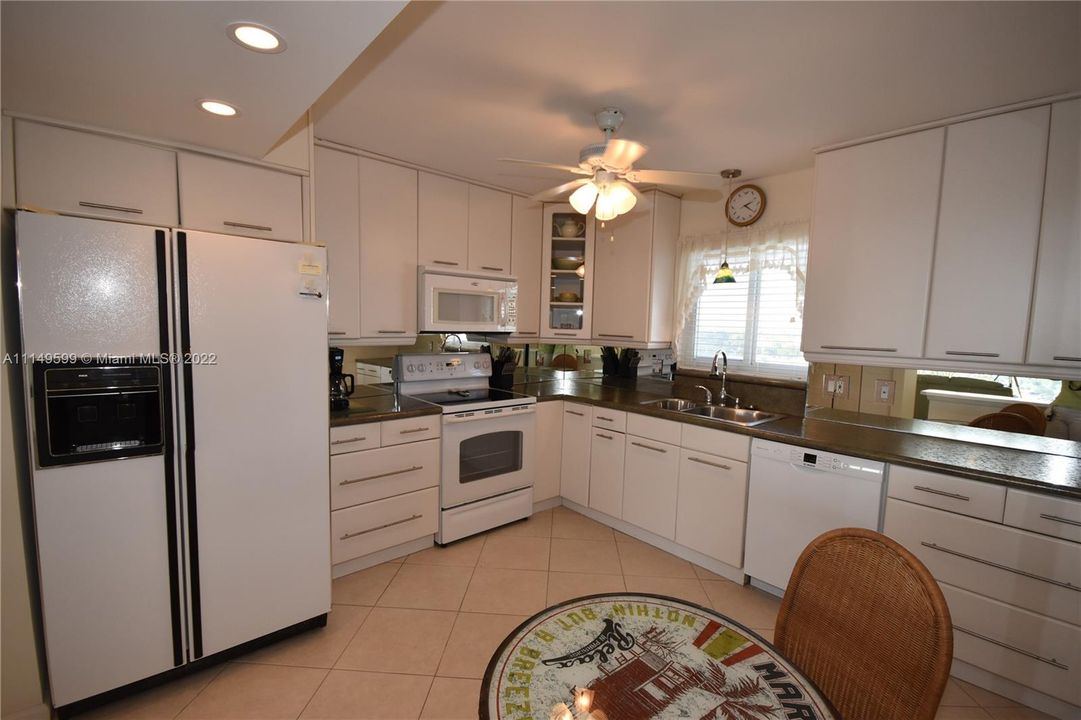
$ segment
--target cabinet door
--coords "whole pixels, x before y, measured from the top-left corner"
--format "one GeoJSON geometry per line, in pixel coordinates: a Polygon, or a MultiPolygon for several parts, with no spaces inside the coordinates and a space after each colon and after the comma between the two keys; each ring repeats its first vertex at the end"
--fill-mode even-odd
{"type": "Polygon", "coordinates": [[[591,441],[590,407],[568,402],[564,404],[562,436],[561,477],[561,496],[583,506],[589,506],[590,445],[591,441]]]}
{"type": "Polygon", "coordinates": [[[360,209],[361,337],[409,343],[417,334],[417,171],[368,158],[359,158],[360,209]]]}
{"type": "Polygon", "coordinates": [[[591,327],[595,224],[594,217],[579,214],[568,204],[545,205],[543,222],[544,248],[542,256],[541,309],[541,335],[543,339],[558,343],[564,343],[579,339],[589,339],[591,327]]]}
{"type": "Polygon", "coordinates": [[[327,247],[329,302],[328,334],[332,342],[337,339],[355,339],[360,337],[360,275],[359,178],[358,157],[347,153],[315,147],[315,180],[314,209],[315,241],[327,247]]]}
{"type": "Polygon", "coordinates": [[[675,539],[677,508],[678,477],[680,461],[680,449],[675,446],[628,435],[625,457],[623,512],[622,519],[657,535],[671,540],[675,539]]]}
{"type": "Polygon", "coordinates": [[[468,256],[469,206],[469,185],[464,182],[420,171],[418,182],[418,228],[419,264],[462,269],[466,269],[468,256]]]}
{"type": "Polygon", "coordinates": [[[543,205],[515,196],[512,201],[513,218],[511,268],[518,285],[517,308],[517,331],[513,334],[528,342],[540,335],[540,315],[543,241],[542,234],[543,205]]]}
{"type": "Polygon", "coordinates": [[[182,152],[178,156],[180,222],[183,227],[215,232],[301,242],[303,238],[302,180],[299,176],[212,157],[182,152]]]}
{"type": "Polygon", "coordinates": [[[511,194],[472,185],[468,185],[468,268],[471,270],[509,274],[511,265],[511,194]]]}
{"type": "Polygon", "coordinates": [[[536,471],[533,490],[534,502],[560,496],[560,483],[564,406],[563,401],[547,401],[536,404],[536,471]]]}
{"type": "Polygon", "coordinates": [[[742,567],[748,477],[746,464],[709,454],[683,449],[680,454],[676,542],[737,568],[742,567]]]}
{"type": "Polygon", "coordinates": [[[624,471],[624,455],[626,436],[622,433],[594,427],[591,432],[591,451],[589,467],[589,507],[615,518],[620,518],[622,514],[624,471]]]}
{"type": "Polygon", "coordinates": [[[1073,368],[1081,374],[1081,256],[1081,133],[1081,98],[1052,105],[1050,131],[1033,309],[1027,358],[1029,364],[1053,365],[1073,368]]]}
{"type": "Polygon", "coordinates": [[[647,342],[649,337],[650,294],[648,285],[643,288],[642,279],[651,277],[651,266],[655,191],[643,194],[632,211],[607,223],[605,228],[599,231],[594,254],[592,322],[592,337],[601,344],[611,345],[626,342],[647,342]]]}
{"type": "Polygon", "coordinates": [[[176,166],[176,152],[97,135],[16,120],[14,126],[17,201],[19,205],[39,207],[63,213],[132,221],[147,225],[176,226],[178,222],[176,166]]]}
{"type": "Polygon", "coordinates": [[[917,358],[922,352],[934,242],[945,129],[940,128],[820,154],[816,157],[814,199],[801,349],[806,353],[842,354],[917,358]]]}
{"type": "Polygon", "coordinates": [[[1050,110],[1045,106],[956,124],[948,127],[938,233],[935,251],[926,347],[927,358],[1016,363],[1023,363],[1039,228],[1050,110]]]}

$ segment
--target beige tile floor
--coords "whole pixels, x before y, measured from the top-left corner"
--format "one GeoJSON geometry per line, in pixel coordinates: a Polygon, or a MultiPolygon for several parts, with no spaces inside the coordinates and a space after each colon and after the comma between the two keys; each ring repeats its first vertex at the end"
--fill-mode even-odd
{"type": "MultiPolygon", "coordinates": [[[[694,565],[561,507],[534,515],[531,519],[441,548],[433,548],[338,579],[333,584],[333,607],[327,626],[110,705],[82,717],[201,720],[337,719],[342,720],[468,720],[475,718],[481,678],[490,657],[503,638],[525,618],[547,606],[578,595],[625,590],[661,593],[709,606],[771,638],[779,601],[752,588],[736,585],[694,565]]],[[[938,716],[939,720],[1027,720],[1048,717],[969,684],[951,679],[938,716]]]]}

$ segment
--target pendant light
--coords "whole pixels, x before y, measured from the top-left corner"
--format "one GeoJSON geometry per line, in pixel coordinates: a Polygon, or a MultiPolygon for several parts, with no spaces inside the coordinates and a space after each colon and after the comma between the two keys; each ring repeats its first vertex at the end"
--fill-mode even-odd
{"type": "MultiPolygon", "coordinates": [[[[724,214],[725,234],[724,249],[724,259],[713,280],[713,284],[735,283],[736,279],[727,262],[729,231],[730,222],[726,211],[724,214]]],[[[731,193],[732,179],[737,178],[741,175],[741,169],[726,169],[721,172],[721,176],[728,180],[728,190],[724,199],[724,206],[726,206],[731,193]]]]}

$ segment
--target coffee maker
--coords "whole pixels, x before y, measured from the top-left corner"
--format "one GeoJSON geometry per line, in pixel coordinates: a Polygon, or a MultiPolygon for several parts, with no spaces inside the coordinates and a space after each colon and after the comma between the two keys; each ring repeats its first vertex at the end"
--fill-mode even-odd
{"type": "Polygon", "coordinates": [[[349,396],[355,391],[354,375],[343,373],[344,357],[344,349],[336,347],[329,347],[329,359],[330,373],[329,378],[330,396],[330,410],[343,410],[349,407],[349,396]]]}

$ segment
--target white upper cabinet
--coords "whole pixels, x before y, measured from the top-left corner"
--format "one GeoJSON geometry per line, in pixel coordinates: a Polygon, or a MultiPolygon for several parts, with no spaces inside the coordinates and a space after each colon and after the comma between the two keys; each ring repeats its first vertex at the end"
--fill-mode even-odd
{"type": "Polygon", "coordinates": [[[663,192],[651,191],[643,194],[632,211],[607,223],[605,229],[598,228],[594,254],[592,324],[592,337],[597,343],[609,345],[646,344],[665,344],[671,342],[676,247],[679,230],[680,200],[663,192]],[[648,283],[643,285],[642,278],[648,278],[648,283]]]}
{"type": "Polygon", "coordinates": [[[517,328],[514,336],[527,342],[538,337],[540,333],[540,311],[543,241],[543,206],[516,195],[512,201],[512,237],[511,270],[518,283],[517,310],[517,328]]]}
{"type": "Polygon", "coordinates": [[[14,127],[17,202],[21,207],[49,209],[57,212],[170,227],[178,225],[176,152],[108,137],[24,121],[16,119],[14,127]]]}
{"type": "MultiPolygon", "coordinates": [[[[929,358],[1014,363],[1023,363],[1041,212],[1050,109],[1047,105],[952,125],[948,127],[925,356],[929,358]]],[[[915,272],[903,263],[896,264],[900,276],[915,272]]]]}
{"type": "Polygon", "coordinates": [[[265,168],[198,154],[179,152],[179,174],[180,223],[185,228],[232,234],[301,242],[304,238],[302,177],[265,168]]]}
{"type": "Polygon", "coordinates": [[[577,339],[590,339],[594,254],[594,237],[595,221],[592,215],[580,215],[568,204],[545,204],[542,224],[543,238],[541,294],[541,337],[552,342],[565,343],[577,339]]]}
{"type": "Polygon", "coordinates": [[[417,333],[417,278],[418,252],[417,199],[418,171],[396,165],[362,157],[359,161],[360,216],[360,334],[362,338],[384,341],[388,344],[407,344],[413,342],[417,333]]]}
{"type": "Polygon", "coordinates": [[[935,233],[945,129],[939,128],[819,154],[816,159],[814,198],[803,325],[802,349],[806,353],[918,358],[922,352],[935,233]]]}
{"type": "Polygon", "coordinates": [[[511,265],[511,194],[472,185],[468,185],[468,270],[509,274],[511,265]]]}
{"type": "Polygon", "coordinates": [[[356,339],[360,337],[360,264],[359,227],[360,206],[358,157],[350,154],[320,147],[315,147],[315,159],[316,189],[314,207],[315,241],[327,247],[329,302],[328,333],[331,341],[338,339],[356,339]]]}
{"type": "Polygon", "coordinates": [[[1081,99],[1054,104],[1051,110],[1050,131],[1033,309],[1027,359],[1029,364],[1071,367],[1081,373],[1081,99]]]}
{"type": "MultiPolygon", "coordinates": [[[[470,186],[464,182],[425,172],[419,172],[418,203],[419,264],[461,269],[466,269],[468,264],[469,234],[470,186]]],[[[509,233],[505,242],[509,242],[509,233]]]]}

